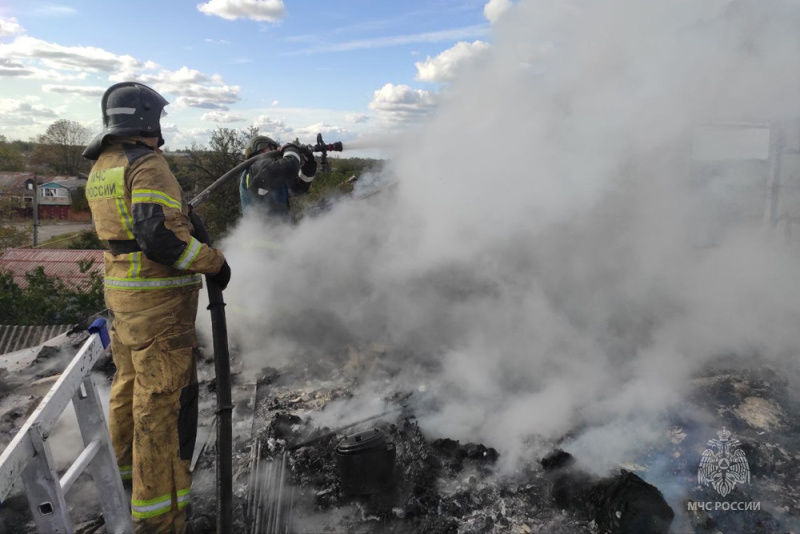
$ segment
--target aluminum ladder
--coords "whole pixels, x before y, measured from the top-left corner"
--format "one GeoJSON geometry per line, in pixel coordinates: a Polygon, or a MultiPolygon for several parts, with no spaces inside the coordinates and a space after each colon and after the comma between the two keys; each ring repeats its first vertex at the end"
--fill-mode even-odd
{"type": "Polygon", "coordinates": [[[112,448],[104,413],[91,377],[91,370],[110,342],[104,319],[97,319],[89,328],[90,336],[30,417],[0,456],[0,502],[5,500],[17,478],[21,477],[37,529],[41,533],[73,533],[74,529],[65,502],[65,495],[83,472],[87,470],[95,483],[107,533],[134,533],[129,505],[112,448]],[[48,440],[51,430],[71,400],[85,447],[60,480],[56,472],[48,440]]]}

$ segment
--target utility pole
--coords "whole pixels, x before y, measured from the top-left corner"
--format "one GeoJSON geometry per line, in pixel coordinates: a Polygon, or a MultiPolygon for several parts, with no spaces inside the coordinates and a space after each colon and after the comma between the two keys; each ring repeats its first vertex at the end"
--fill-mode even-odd
{"type": "Polygon", "coordinates": [[[38,228],[39,224],[38,203],[38,175],[34,172],[33,185],[33,247],[36,247],[38,244],[38,228]]]}

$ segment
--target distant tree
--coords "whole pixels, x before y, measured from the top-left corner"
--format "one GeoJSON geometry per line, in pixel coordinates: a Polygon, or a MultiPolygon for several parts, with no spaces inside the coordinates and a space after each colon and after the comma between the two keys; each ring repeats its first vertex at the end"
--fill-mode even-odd
{"type": "Polygon", "coordinates": [[[79,262],[79,269],[84,273],[88,273],[86,281],[78,286],[67,285],[59,279],[48,277],[45,273],[43,267],[38,267],[28,272],[25,277],[28,285],[22,289],[14,282],[12,274],[0,272],[0,323],[24,325],[74,324],[104,309],[103,290],[103,276],[98,272],[89,272],[92,267],[92,262],[79,262]]]}
{"type": "Polygon", "coordinates": [[[4,136],[0,135],[0,171],[23,171],[25,168],[25,159],[21,147],[18,143],[14,143],[8,142],[4,136]]]}
{"type": "Polygon", "coordinates": [[[71,192],[71,205],[70,207],[73,212],[89,211],[89,206],[88,201],[85,194],[85,187],[79,185],[75,190],[71,192]]]}
{"type": "Polygon", "coordinates": [[[34,153],[34,163],[48,166],[56,172],[74,175],[80,171],[87,170],[89,166],[88,161],[82,157],[82,153],[90,139],[91,131],[77,122],[62,119],[55,122],[49,126],[45,134],[37,138],[38,145],[34,153]]]}
{"type": "Polygon", "coordinates": [[[383,162],[375,159],[353,158],[329,158],[329,169],[323,170],[319,167],[309,194],[298,198],[294,200],[291,207],[292,211],[297,218],[301,218],[308,210],[317,211],[331,206],[339,198],[351,194],[354,188],[352,183],[347,183],[352,176],[358,177],[367,172],[377,172],[382,168],[383,162]]]}
{"type": "Polygon", "coordinates": [[[30,242],[31,236],[30,232],[13,223],[15,212],[15,208],[19,207],[18,200],[7,197],[0,197],[0,253],[9,248],[19,247],[30,242]]]}
{"type": "MultiPolygon", "coordinates": [[[[188,150],[188,157],[175,159],[170,166],[190,198],[202,191],[220,177],[244,160],[244,146],[251,137],[258,134],[258,127],[241,130],[219,127],[212,133],[208,147],[195,144],[188,150]]],[[[238,186],[238,179],[232,179],[229,183],[215,192],[214,196],[198,208],[198,212],[205,222],[213,239],[217,239],[226,233],[231,226],[237,221],[241,214],[238,186]]]]}
{"type": "Polygon", "coordinates": [[[29,243],[31,239],[31,234],[11,224],[5,224],[0,221],[0,253],[1,253],[10,248],[18,247],[29,243]]]}
{"type": "Polygon", "coordinates": [[[101,250],[107,248],[99,238],[94,229],[81,231],[79,235],[72,240],[72,242],[68,247],[69,249],[86,250],[101,250]]]}
{"type": "Polygon", "coordinates": [[[0,271],[0,324],[15,324],[16,314],[16,302],[20,299],[21,290],[14,281],[12,272],[0,271]]]}

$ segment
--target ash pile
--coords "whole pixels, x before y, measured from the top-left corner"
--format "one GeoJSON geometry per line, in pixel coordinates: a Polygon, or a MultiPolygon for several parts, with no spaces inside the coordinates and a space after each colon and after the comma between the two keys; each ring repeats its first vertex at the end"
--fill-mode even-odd
{"type": "MultiPolygon", "coordinates": [[[[800,529],[800,448],[796,441],[800,425],[798,400],[786,378],[776,371],[732,363],[713,366],[695,380],[685,405],[660,422],[664,439],[616,468],[598,471],[572,450],[580,435],[591,429],[579,427],[556,441],[532,435],[529,459],[509,469],[502,461],[504,443],[464,443],[427,429],[418,417],[436,408],[435,392],[394,390],[392,385],[398,372],[390,348],[355,350],[349,348],[337,358],[263,369],[254,384],[243,382],[247,373],[238,374],[239,413],[252,417],[248,433],[242,423],[234,447],[235,530],[243,532],[454,533],[641,533],[792,532],[800,529]],[[383,397],[370,414],[358,396],[366,383],[383,385],[383,397]],[[747,459],[747,477],[721,469],[732,450],[747,459]],[[727,452],[715,449],[712,443],[722,431],[730,433],[727,452]],[[702,466],[709,452],[716,454],[717,464],[702,466]],[[729,484],[720,490],[719,480],[729,484]]],[[[198,456],[197,486],[204,468],[211,479],[192,505],[194,531],[213,532],[213,443],[198,456]]]]}

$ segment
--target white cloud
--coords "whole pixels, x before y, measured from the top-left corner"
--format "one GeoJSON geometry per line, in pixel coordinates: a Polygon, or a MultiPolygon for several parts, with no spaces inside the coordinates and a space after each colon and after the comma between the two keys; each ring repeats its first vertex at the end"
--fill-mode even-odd
{"type": "Polygon", "coordinates": [[[109,80],[117,82],[124,81],[137,81],[141,83],[154,85],[157,84],[167,85],[171,87],[184,84],[201,83],[209,81],[209,77],[201,72],[184,66],[176,71],[161,70],[157,73],[150,73],[138,72],[133,69],[119,72],[109,77],[109,80]]]}
{"type": "Polygon", "coordinates": [[[205,120],[220,123],[225,123],[240,122],[246,119],[239,114],[221,111],[213,111],[205,113],[201,116],[201,120],[205,120]]]}
{"type": "Polygon", "coordinates": [[[206,135],[210,135],[213,131],[213,128],[201,127],[196,128],[192,128],[188,129],[185,133],[192,136],[198,137],[206,135]]]}
{"type": "Polygon", "coordinates": [[[148,63],[142,62],[131,56],[126,55],[120,56],[96,47],[72,46],[64,46],[28,36],[23,34],[10,43],[6,44],[0,44],[0,60],[6,60],[35,59],[41,61],[45,66],[56,69],[111,72],[119,69],[128,70],[147,67],[148,63]]]}
{"type": "Polygon", "coordinates": [[[198,10],[206,14],[220,17],[227,20],[235,20],[241,18],[249,19],[258,21],[277,22],[286,17],[286,10],[282,0],[210,0],[209,2],[197,5],[198,10]]]}
{"type": "Polygon", "coordinates": [[[62,16],[72,16],[78,14],[78,10],[69,6],[57,4],[45,4],[33,10],[33,14],[41,16],[59,17],[62,16]]]}
{"type": "MultiPolygon", "coordinates": [[[[174,71],[162,69],[153,61],[143,61],[128,55],[117,55],[98,47],[65,46],[22,35],[9,44],[0,44],[0,77],[38,78],[60,82],[85,78],[89,72],[109,72],[109,82],[136,81],[153,86],[157,91],[175,96],[177,106],[227,110],[229,105],[239,101],[240,87],[226,85],[223,78],[217,74],[211,76],[186,66],[174,71]],[[62,71],[72,72],[77,74],[66,74],[62,71]],[[42,69],[38,64],[44,65],[47,69],[42,69]]],[[[98,94],[94,88],[85,90],[84,94],[98,94]]],[[[60,85],[58,92],[68,92],[60,85]]],[[[76,89],[69,92],[84,92],[76,89]]]]}
{"type": "Polygon", "coordinates": [[[59,116],[54,110],[44,106],[16,99],[0,99],[0,123],[7,125],[28,125],[32,122],[38,122],[44,119],[54,119],[59,116]]]}
{"type": "MultiPolygon", "coordinates": [[[[314,143],[318,133],[326,134],[325,138],[328,134],[332,134],[338,138],[348,135],[350,133],[347,129],[337,126],[324,123],[319,123],[295,129],[294,132],[297,137],[304,137],[307,143],[314,143]]],[[[300,142],[304,141],[302,138],[300,142]]]]}
{"type": "Polygon", "coordinates": [[[177,96],[175,104],[178,108],[189,107],[227,111],[229,105],[239,101],[240,86],[230,86],[225,84],[223,78],[216,74],[210,77],[202,72],[185,66],[175,71],[162,70],[150,73],[134,70],[125,70],[108,77],[112,81],[135,81],[149,85],[161,93],[177,96]]]}
{"type": "Polygon", "coordinates": [[[278,141],[287,141],[289,137],[294,134],[294,130],[286,125],[283,120],[275,120],[266,115],[261,115],[254,121],[253,126],[258,127],[261,133],[270,137],[278,141]]]}
{"type": "Polygon", "coordinates": [[[191,85],[174,87],[167,91],[176,94],[180,95],[175,102],[178,107],[194,107],[206,109],[213,109],[227,111],[229,104],[233,104],[239,101],[240,86],[213,86],[191,85]]]}
{"type": "Polygon", "coordinates": [[[274,108],[274,106],[278,106],[279,102],[278,100],[273,100],[271,104],[274,108]]]}
{"type": "Polygon", "coordinates": [[[345,119],[347,123],[354,124],[360,124],[365,123],[369,121],[369,117],[367,115],[358,113],[350,113],[345,115],[345,119]]]}
{"type": "Polygon", "coordinates": [[[162,125],[162,131],[167,145],[171,149],[189,148],[195,143],[199,145],[207,144],[213,130],[212,128],[201,127],[188,129],[184,131],[178,129],[178,127],[171,123],[166,125],[162,125]]]}
{"type": "Polygon", "coordinates": [[[230,41],[229,41],[222,39],[216,39],[206,38],[205,41],[206,42],[213,44],[217,44],[224,45],[230,44],[230,41]]]}
{"type": "Polygon", "coordinates": [[[495,23],[506,11],[514,5],[511,0],[489,0],[484,7],[484,15],[491,23],[495,23]]]}
{"type": "Polygon", "coordinates": [[[434,58],[427,57],[425,61],[415,63],[417,70],[416,80],[438,83],[452,81],[458,70],[466,65],[472,65],[490,48],[489,44],[479,40],[472,43],[464,42],[459,42],[451,48],[443,52],[434,58]]]}
{"type": "Polygon", "coordinates": [[[363,49],[383,48],[418,43],[430,43],[465,39],[482,36],[488,34],[488,27],[484,25],[477,25],[461,28],[416,34],[395,36],[320,45],[297,51],[291,54],[309,54],[325,52],[339,52],[363,49]]]}
{"type": "Polygon", "coordinates": [[[54,69],[44,69],[24,64],[15,60],[0,58],[0,78],[38,79],[63,82],[64,81],[78,80],[86,78],[87,73],[67,74],[54,69]]]}
{"type": "Polygon", "coordinates": [[[24,77],[31,76],[34,72],[31,68],[26,68],[23,64],[9,59],[0,58],[0,77],[24,77]]]}
{"type": "Polygon", "coordinates": [[[0,18],[0,37],[9,36],[24,33],[23,27],[18,23],[17,19],[12,17],[13,18],[6,19],[0,18]]]}
{"type": "Polygon", "coordinates": [[[189,107],[193,107],[203,109],[210,109],[215,110],[226,111],[230,108],[228,106],[217,101],[212,97],[179,96],[174,103],[178,109],[181,109],[189,107]]]}
{"type": "Polygon", "coordinates": [[[430,113],[437,106],[437,95],[433,92],[422,90],[417,90],[405,85],[395,85],[388,83],[380,89],[375,91],[373,98],[369,105],[369,109],[373,110],[384,120],[391,123],[414,121],[430,113]]]}
{"type": "Polygon", "coordinates": [[[41,87],[44,93],[55,93],[76,94],[86,96],[102,96],[106,90],[106,87],[92,86],[57,85],[53,84],[46,84],[41,87]]]}
{"type": "Polygon", "coordinates": [[[176,134],[181,133],[176,123],[167,123],[163,122],[160,124],[161,128],[162,134],[176,134]]]}
{"type": "Polygon", "coordinates": [[[246,64],[251,63],[254,61],[252,59],[248,58],[234,58],[232,61],[233,64],[246,64]]]}

